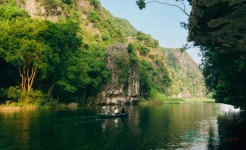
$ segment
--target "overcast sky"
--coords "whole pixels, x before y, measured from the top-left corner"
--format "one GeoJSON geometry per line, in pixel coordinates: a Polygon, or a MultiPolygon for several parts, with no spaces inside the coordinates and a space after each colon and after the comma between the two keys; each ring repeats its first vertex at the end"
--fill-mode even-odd
{"type": "MultiPolygon", "coordinates": [[[[158,40],[160,44],[160,46],[170,48],[179,48],[183,45],[187,43],[188,31],[180,27],[180,22],[187,22],[188,16],[183,13],[179,8],[160,4],[156,3],[151,3],[147,4],[145,9],[140,10],[136,4],[136,0],[100,0],[102,6],[106,9],[113,15],[117,17],[126,19],[138,30],[150,35],[154,38],[158,40]]],[[[192,58],[197,64],[200,63],[200,57],[198,57],[199,50],[195,48],[187,50],[187,51],[192,58]]],[[[174,0],[158,0],[161,2],[165,2],[178,5],[182,7],[181,3],[174,0]]],[[[191,7],[186,2],[186,12],[190,13],[191,7]]],[[[147,0],[145,1],[149,1],[151,0],[147,0]]]]}

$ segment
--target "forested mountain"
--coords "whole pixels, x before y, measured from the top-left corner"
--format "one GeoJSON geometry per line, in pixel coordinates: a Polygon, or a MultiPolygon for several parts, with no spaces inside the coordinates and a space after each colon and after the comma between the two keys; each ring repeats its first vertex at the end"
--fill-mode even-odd
{"type": "Polygon", "coordinates": [[[114,17],[106,10],[101,6],[98,0],[6,0],[0,0],[0,31],[1,35],[0,40],[0,60],[1,64],[0,73],[0,102],[9,102],[32,103],[40,105],[49,104],[55,104],[58,102],[68,102],[75,101],[79,103],[86,103],[89,98],[94,97],[92,102],[102,90],[102,86],[112,83],[112,72],[106,67],[109,53],[105,52],[108,47],[120,42],[124,43],[128,45],[124,55],[119,54],[115,59],[117,76],[117,82],[120,84],[128,84],[129,80],[125,80],[129,73],[129,68],[134,64],[139,77],[139,96],[147,98],[151,93],[154,90],[169,96],[180,97],[186,97],[203,96],[205,92],[202,75],[196,64],[191,59],[186,52],[181,52],[177,49],[171,49],[161,48],[158,41],[152,38],[151,36],[138,31],[126,20],[114,17]]]}

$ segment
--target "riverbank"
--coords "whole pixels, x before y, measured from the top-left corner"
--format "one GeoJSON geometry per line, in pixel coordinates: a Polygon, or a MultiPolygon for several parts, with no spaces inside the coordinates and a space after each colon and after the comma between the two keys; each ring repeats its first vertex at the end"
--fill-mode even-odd
{"type": "Polygon", "coordinates": [[[0,107],[0,111],[11,111],[23,109],[47,109],[51,108],[60,109],[64,109],[69,108],[68,105],[69,104],[59,103],[58,103],[54,105],[48,105],[38,106],[34,104],[26,104],[26,105],[19,103],[10,103],[6,104],[1,104],[0,107]]]}
{"type": "MultiPolygon", "coordinates": [[[[193,103],[215,103],[215,100],[204,97],[192,98],[177,98],[167,97],[161,94],[158,94],[152,98],[144,99],[140,99],[139,103],[137,104],[142,105],[153,105],[172,104],[176,104],[193,103]]],[[[69,104],[61,103],[42,105],[44,106],[38,106],[34,104],[26,104],[26,105],[18,103],[10,103],[6,104],[1,104],[0,107],[0,111],[8,111],[24,109],[47,109],[51,108],[58,109],[67,109],[72,107],[69,107],[69,104]]]]}
{"type": "Polygon", "coordinates": [[[176,98],[168,97],[164,95],[157,93],[159,94],[157,94],[151,98],[145,99],[141,99],[139,102],[140,105],[153,105],[170,104],[175,104],[192,103],[215,103],[215,100],[210,98],[203,97],[189,98],[176,98]]]}

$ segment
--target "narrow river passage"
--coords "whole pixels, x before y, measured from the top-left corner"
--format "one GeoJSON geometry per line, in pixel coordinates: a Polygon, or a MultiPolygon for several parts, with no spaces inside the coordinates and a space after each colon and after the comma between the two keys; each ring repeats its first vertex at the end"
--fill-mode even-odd
{"type": "MultiPolygon", "coordinates": [[[[102,107],[97,106],[89,107],[84,107],[76,109],[64,109],[60,110],[52,109],[44,109],[26,110],[26,109],[7,111],[0,111],[0,150],[14,150],[18,149],[23,150],[33,149],[38,150],[49,149],[53,150],[57,149],[61,150],[108,149],[138,149],[142,150],[149,149],[203,149],[234,149],[245,148],[246,144],[245,136],[246,134],[246,123],[245,114],[229,105],[210,103],[191,103],[187,104],[166,104],[155,106],[125,106],[126,110],[130,113],[128,117],[107,119],[97,118],[96,113],[101,112],[102,107]]],[[[106,106],[112,112],[114,107],[106,106]]]]}

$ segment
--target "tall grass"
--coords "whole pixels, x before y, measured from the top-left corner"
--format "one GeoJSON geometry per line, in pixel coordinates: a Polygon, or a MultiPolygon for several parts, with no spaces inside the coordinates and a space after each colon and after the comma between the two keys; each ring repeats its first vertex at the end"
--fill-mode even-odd
{"type": "Polygon", "coordinates": [[[176,104],[189,103],[205,102],[206,103],[215,103],[213,99],[205,98],[206,97],[190,98],[178,98],[168,97],[165,95],[158,92],[153,92],[155,93],[152,93],[148,99],[141,99],[139,103],[139,104],[150,105],[160,105],[166,103],[176,104]]]}

